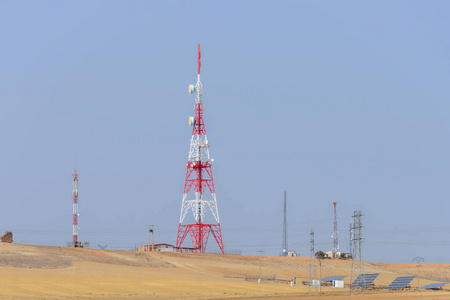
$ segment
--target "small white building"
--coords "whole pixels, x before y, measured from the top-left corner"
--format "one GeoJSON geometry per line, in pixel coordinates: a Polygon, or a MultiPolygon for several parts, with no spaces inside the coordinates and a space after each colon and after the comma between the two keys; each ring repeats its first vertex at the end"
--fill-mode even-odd
{"type": "Polygon", "coordinates": [[[326,257],[329,258],[340,258],[341,256],[341,252],[328,251],[326,252],[325,253],[326,257]]]}
{"type": "Polygon", "coordinates": [[[296,257],[297,256],[296,251],[292,250],[290,250],[288,251],[286,256],[291,257],[296,257]]]}
{"type": "Polygon", "coordinates": [[[344,280],[333,280],[332,282],[332,286],[335,288],[344,288],[344,280]]]}
{"type": "Polygon", "coordinates": [[[147,251],[166,252],[174,252],[174,246],[169,244],[161,243],[159,244],[153,244],[153,248],[152,245],[144,245],[143,247],[139,247],[138,251],[142,251],[146,252],[147,251]]]}

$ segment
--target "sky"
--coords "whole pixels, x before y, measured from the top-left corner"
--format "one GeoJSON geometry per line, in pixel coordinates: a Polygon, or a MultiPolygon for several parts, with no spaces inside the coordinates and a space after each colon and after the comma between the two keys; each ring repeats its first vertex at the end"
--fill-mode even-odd
{"type": "MultiPolygon", "coordinates": [[[[90,242],[91,248],[131,249],[147,243],[147,225],[155,225],[155,243],[175,244],[181,206],[191,130],[186,121],[193,113],[194,96],[188,94],[188,85],[196,83],[197,43],[201,44],[204,115],[211,156],[215,160],[213,171],[225,250],[231,253],[277,255],[281,254],[283,219],[283,192],[287,192],[289,248],[302,256],[309,256],[309,232],[315,229],[315,250],[329,251],[332,247],[333,201],[337,202],[340,250],[348,251],[350,217],[356,209],[363,212],[363,258],[373,262],[413,263],[413,257],[422,256],[426,263],[449,263],[450,237],[450,185],[450,154],[449,85],[450,80],[449,1],[76,1],[0,1],[0,137],[0,233],[11,229],[16,243],[65,246],[72,241],[72,174],[76,168],[79,175],[79,240],[90,242]]],[[[211,237],[206,251],[217,252],[218,248],[211,237]]]]}

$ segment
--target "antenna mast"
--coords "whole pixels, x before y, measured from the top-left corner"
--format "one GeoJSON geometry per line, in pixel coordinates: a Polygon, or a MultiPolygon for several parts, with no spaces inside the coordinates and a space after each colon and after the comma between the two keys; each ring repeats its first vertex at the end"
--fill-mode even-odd
{"type": "Polygon", "coordinates": [[[284,191],[284,210],[283,227],[283,231],[282,250],[282,256],[287,256],[288,249],[287,230],[287,212],[286,195],[286,191],[284,191]]]}
{"type": "Polygon", "coordinates": [[[196,86],[189,85],[189,93],[195,93],[195,103],[194,105],[195,117],[189,117],[189,125],[193,127],[187,166],[187,170],[183,196],[177,237],[176,248],[180,249],[187,235],[190,234],[193,246],[195,252],[205,252],[207,242],[210,233],[213,235],[222,253],[224,253],[224,249],[221,230],[212,171],[212,167],[214,159],[210,158],[209,150],[210,144],[207,138],[203,116],[203,102],[202,85],[200,79],[201,58],[200,43],[198,46],[198,74],[196,86]],[[182,224],[190,208],[193,212],[195,223],[186,225],[182,224]],[[217,224],[205,224],[204,219],[208,207],[217,224]],[[190,194],[194,199],[187,198],[192,187],[194,192],[190,194]],[[203,198],[206,194],[210,195],[211,199],[203,198]]]}
{"type": "Polygon", "coordinates": [[[310,255],[309,266],[308,287],[308,292],[312,291],[316,291],[318,290],[318,286],[316,284],[316,273],[315,256],[315,252],[314,248],[315,244],[314,237],[314,232],[313,228],[311,228],[310,235],[310,255]]]}
{"type": "Polygon", "coordinates": [[[72,193],[73,197],[73,247],[78,247],[78,229],[79,231],[78,222],[78,175],[76,169],[73,175],[73,189],[72,193]]]}
{"type": "Polygon", "coordinates": [[[333,247],[332,249],[333,257],[336,257],[338,252],[339,252],[338,236],[337,221],[337,215],[336,208],[337,202],[333,202],[334,210],[334,228],[332,238],[333,236],[333,247]]]}

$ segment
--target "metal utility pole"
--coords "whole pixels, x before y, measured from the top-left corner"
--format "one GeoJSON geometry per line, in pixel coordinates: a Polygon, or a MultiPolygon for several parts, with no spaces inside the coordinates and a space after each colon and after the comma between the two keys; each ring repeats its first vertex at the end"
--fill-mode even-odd
{"type": "Polygon", "coordinates": [[[284,191],[284,210],[283,227],[283,231],[282,250],[282,256],[287,256],[288,249],[287,230],[287,212],[286,195],[286,191],[284,191]]]}
{"type": "Polygon", "coordinates": [[[419,282],[420,270],[420,262],[423,262],[424,260],[424,258],[420,257],[416,257],[412,259],[414,260],[412,261],[416,261],[417,263],[417,267],[418,271],[417,280],[418,283],[416,284],[418,285],[417,288],[421,287],[420,286],[419,282]]]}
{"type": "MultiPolygon", "coordinates": [[[[362,225],[362,211],[354,211],[353,220],[353,253],[354,256],[352,260],[351,283],[361,274],[364,274],[363,256],[362,245],[363,238],[362,231],[363,226],[362,225]]],[[[367,288],[363,284],[359,286],[354,286],[350,285],[350,294],[360,289],[363,294],[367,288]]]]}
{"type": "Polygon", "coordinates": [[[189,117],[188,121],[189,125],[193,127],[188,158],[184,189],[176,244],[176,248],[180,249],[188,233],[191,238],[195,252],[204,253],[210,232],[224,255],[224,248],[218,210],[212,171],[212,167],[214,160],[210,156],[209,150],[210,144],[207,138],[203,113],[204,108],[203,101],[202,84],[200,80],[201,54],[199,45],[198,44],[198,73],[196,85],[189,85],[189,93],[195,93],[194,117],[189,117]],[[193,212],[194,222],[190,224],[183,224],[185,217],[189,210],[193,212]],[[209,210],[215,221],[208,224],[204,223],[205,215],[209,210]]]}
{"type": "Polygon", "coordinates": [[[319,257],[319,292],[321,292],[321,281],[322,277],[321,272],[321,263],[323,258],[321,257],[319,257]]]}
{"type": "Polygon", "coordinates": [[[152,232],[152,252],[154,249],[154,225],[152,225],[151,234],[152,232]]]}
{"type": "Polygon", "coordinates": [[[261,257],[263,252],[264,254],[264,250],[260,250],[256,251],[259,253],[260,260],[258,261],[260,262],[259,269],[259,276],[258,283],[262,282],[261,281],[261,265],[262,261],[261,257]]]}
{"type": "Polygon", "coordinates": [[[310,236],[310,259],[309,266],[308,287],[308,292],[313,291],[317,291],[317,286],[313,285],[316,281],[316,273],[315,258],[315,254],[314,247],[315,249],[314,235],[314,231],[311,227],[310,236]]]}
{"type": "Polygon", "coordinates": [[[332,247],[333,258],[335,258],[336,257],[339,250],[338,236],[337,221],[337,217],[336,206],[337,202],[333,202],[334,210],[334,228],[332,238],[333,236],[333,249],[332,247]]]}

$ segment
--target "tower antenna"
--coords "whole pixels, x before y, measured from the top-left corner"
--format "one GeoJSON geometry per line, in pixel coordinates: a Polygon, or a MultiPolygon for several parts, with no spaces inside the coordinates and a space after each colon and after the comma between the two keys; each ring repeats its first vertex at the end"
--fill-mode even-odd
{"type": "Polygon", "coordinates": [[[337,257],[339,250],[338,236],[337,221],[337,213],[336,208],[337,202],[333,202],[334,212],[334,223],[333,236],[332,234],[333,240],[333,246],[332,251],[333,257],[337,257]]]}
{"type": "Polygon", "coordinates": [[[73,175],[73,189],[72,193],[73,197],[73,247],[78,247],[78,229],[79,231],[78,222],[78,215],[79,217],[78,210],[78,175],[76,169],[73,175]]]}
{"type": "Polygon", "coordinates": [[[186,177],[185,182],[177,237],[176,248],[180,249],[187,235],[190,234],[193,246],[195,252],[205,252],[207,242],[210,233],[213,235],[222,253],[224,253],[224,249],[220,224],[219,216],[212,171],[212,167],[214,159],[210,158],[209,150],[210,144],[207,138],[203,114],[203,102],[202,85],[200,79],[201,57],[200,44],[198,44],[198,79],[196,85],[189,85],[189,93],[195,93],[194,117],[188,117],[189,125],[193,126],[188,159],[186,177]],[[190,208],[193,212],[195,223],[183,225],[183,222],[190,208]],[[208,207],[216,223],[207,225],[204,221],[208,207]],[[189,199],[187,195],[191,195],[194,199],[189,199]]]}
{"type": "Polygon", "coordinates": [[[286,191],[284,191],[284,209],[283,228],[282,249],[282,256],[287,256],[288,252],[288,247],[287,228],[287,212],[286,195],[286,191]]]}
{"type": "Polygon", "coordinates": [[[313,228],[311,228],[310,235],[310,257],[309,266],[308,287],[308,292],[313,291],[317,291],[318,287],[316,277],[315,253],[315,249],[314,251],[315,245],[314,236],[314,232],[313,228]]]}

